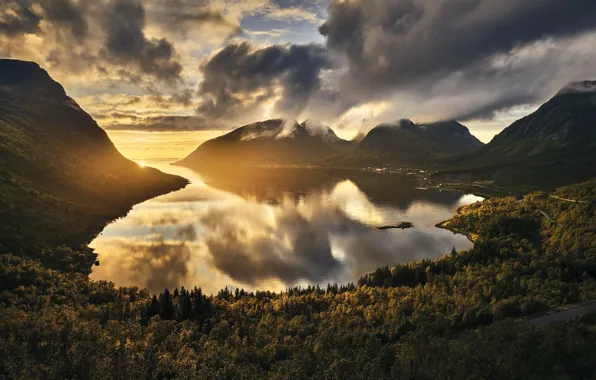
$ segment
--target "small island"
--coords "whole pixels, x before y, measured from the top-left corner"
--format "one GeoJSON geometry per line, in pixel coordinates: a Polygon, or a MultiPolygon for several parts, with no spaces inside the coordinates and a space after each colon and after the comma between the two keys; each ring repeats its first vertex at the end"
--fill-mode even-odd
{"type": "Polygon", "coordinates": [[[415,226],[410,222],[405,221],[396,224],[381,226],[375,227],[379,230],[399,229],[407,229],[412,228],[415,226]]]}

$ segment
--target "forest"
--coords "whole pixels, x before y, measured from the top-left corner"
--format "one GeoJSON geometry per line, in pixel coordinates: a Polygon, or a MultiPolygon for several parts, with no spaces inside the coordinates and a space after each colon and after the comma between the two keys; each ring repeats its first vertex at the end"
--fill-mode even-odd
{"type": "Polygon", "coordinates": [[[89,281],[84,258],[87,254],[65,246],[45,249],[33,256],[21,251],[0,256],[0,375],[8,379],[62,378],[69,379],[263,379],[319,379],[372,378],[435,379],[484,378],[569,379],[592,378],[596,370],[596,318],[590,316],[566,323],[537,327],[527,322],[530,315],[596,299],[596,180],[560,189],[552,194],[536,192],[521,198],[496,198],[464,207],[442,227],[468,233],[476,243],[471,251],[453,251],[434,261],[426,260],[383,268],[362,277],[356,284],[288,289],[281,293],[264,292],[248,293],[241,289],[225,289],[211,296],[198,289],[167,289],[156,295],[139,288],[117,288],[112,283],[89,281]]]}

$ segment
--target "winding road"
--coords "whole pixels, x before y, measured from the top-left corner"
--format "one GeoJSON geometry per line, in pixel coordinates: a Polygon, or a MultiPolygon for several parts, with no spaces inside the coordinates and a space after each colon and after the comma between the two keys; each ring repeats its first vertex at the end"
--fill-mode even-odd
{"type": "MultiPolygon", "coordinates": [[[[591,302],[575,306],[562,310],[555,310],[547,313],[527,320],[530,324],[537,326],[543,326],[554,323],[569,322],[579,319],[586,315],[596,313],[596,301],[591,302]]],[[[575,203],[587,203],[587,201],[583,201],[558,197],[554,195],[549,195],[550,198],[566,202],[575,203]]],[[[538,210],[546,219],[552,222],[557,223],[552,217],[542,210],[538,210]]],[[[523,199],[517,202],[523,203],[523,199]]]]}
{"type": "Polygon", "coordinates": [[[539,210],[540,213],[548,220],[556,223],[557,222],[544,211],[543,210],[539,210]]]}
{"type": "Polygon", "coordinates": [[[533,318],[529,319],[528,322],[533,325],[538,326],[542,326],[554,323],[563,322],[570,322],[578,319],[588,314],[596,313],[596,301],[576,306],[563,310],[556,310],[548,313],[548,314],[533,318]]]}
{"type": "Polygon", "coordinates": [[[587,203],[587,201],[582,201],[570,199],[558,197],[559,196],[549,195],[550,198],[556,199],[562,201],[573,203],[587,203]]]}

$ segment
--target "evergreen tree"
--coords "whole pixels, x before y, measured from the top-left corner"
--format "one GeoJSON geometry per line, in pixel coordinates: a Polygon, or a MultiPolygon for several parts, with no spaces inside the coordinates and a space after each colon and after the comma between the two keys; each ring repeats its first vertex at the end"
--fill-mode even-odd
{"type": "Polygon", "coordinates": [[[166,290],[160,295],[160,315],[162,319],[167,320],[174,320],[176,316],[175,310],[172,299],[171,295],[168,289],[164,289],[166,290]]]}

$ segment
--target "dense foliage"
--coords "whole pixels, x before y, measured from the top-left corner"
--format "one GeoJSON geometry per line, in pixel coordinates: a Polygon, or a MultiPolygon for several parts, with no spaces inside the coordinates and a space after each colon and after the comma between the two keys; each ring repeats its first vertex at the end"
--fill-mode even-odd
{"type": "MultiPolygon", "coordinates": [[[[536,193],[519,200],[514,198],[495,199],[464,207],[445,227],[466,231],[477,240],[475,248],[464,252],[453,252],[436,261],[427,260],[379,270],[362,278],[357,286],[329,286],[325,288],[290,289],[282,294],[225,289],[209,297],[197,289],[166,290],[157,296],[136,288],[115,288],[111,283],[91,281],[73,265],[51,270],[42,260],[8,255],[0,256],[0,373],[6,378],[132,379],[195,378],[222,379],[251,378],[303,379],[312,378],[397,378],[416,379],[491,378],[566,379],[591,378],[596,370],[596,326],[590,317],[565,325],[551,325],[538,328],[514,318],[557,307],[596,299],[596,209],[591,197],[596,196],[596,181],[559,190],[555,195],[567,201],[536,193]]],[[[62,248],[45,252],[47,256],[68,257],[68,251],[62,248]]]]}

